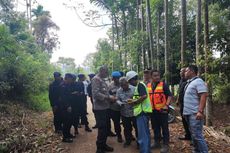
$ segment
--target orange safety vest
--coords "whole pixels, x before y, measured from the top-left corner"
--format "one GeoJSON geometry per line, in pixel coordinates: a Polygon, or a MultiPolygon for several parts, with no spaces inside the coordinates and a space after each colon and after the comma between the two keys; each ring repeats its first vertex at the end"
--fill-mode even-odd
{"type": "Polygon", "coordinates": [[[152,109],[160,110],[165,106],[167,101],[166,96],[164,93],[163,86],[164,86],[164,82],[159,82],[157,86],[153,92],[152,87],[152,83],[148,83],[147,86],[150,98],[151,103],[152,105],[152,109]]]}

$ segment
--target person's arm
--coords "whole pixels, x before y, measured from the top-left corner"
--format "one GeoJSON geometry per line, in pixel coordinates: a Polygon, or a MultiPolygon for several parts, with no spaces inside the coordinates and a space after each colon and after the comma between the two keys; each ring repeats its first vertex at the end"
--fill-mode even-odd
{"type": "Polygon", "coordinates": [[[169,106],[172,99],[172,94],[170,90],[168,85],[165,83],[164,82],[163,91],[164,89],[164,93],[167,97],[166,106],[164,109],[168,109],[168,105],[169,106]]]}
{"type": "Polygon", "coordinates": [[[208,94],[206,93],[201,93],[199,94],[200,100],[200,102],[198,110],[196,117],[197,120],[200,120],[204,118],[204,109],[206,105],[206,99],[208,94]]]}
{"type": "Polygon", "coordinates": [[[50,83],[49,88],[49,96],[50,106],[53,107],[54,105],[54,100],[53,95],[54,97],[52,85],[50,83]]]}
{"type": "Polygon", "coordinates": [[[203,80],[200,79],[198,80],[197,81],[196,89],[199,97],[199,104],[198,111],[196,117],[197,120],[200,120],[204,118],[204,109],[206,105],[206,100],[208,95],[208,91],[207,87],[203,81],[203,80]]]}
{"type": "Polygon", "coordinates": [[[142,102],[147,98],[147,94],[148,94],[146,91],[146,90],[145,86],[141,83],[139,83],[137,87],[138,88],[138,92],[140,97],[132,103],[135,105],[140,104],[142,102]]]}
{"type": "Polygon", "coordinates": [[[99,80],[95,78],[95,79],[92,80],[92,94],[96,100],[104,101],[105,100],[110,100],[114,101],[115,97],[113,96],[102,93],[101,94],[100,88],[100,84],[101,84],[100,80],[99,80]]]}

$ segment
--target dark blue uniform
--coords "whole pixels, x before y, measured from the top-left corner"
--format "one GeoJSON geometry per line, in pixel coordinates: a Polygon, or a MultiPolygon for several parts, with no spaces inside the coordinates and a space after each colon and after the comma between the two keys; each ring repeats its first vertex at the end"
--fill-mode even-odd
{"type": "Polygon", "coordinates": [[[86,104],[87,100],[87,96],[85,95],[84,84],[84,83],[80,81],[76,83],[77,87],[81,94],[80,95],[79,101],[80,105],[80,115],[82,124],[86,126],[87,128],[89,124],[87,117],[87,106],[86,104]]]}
{"type": "Polygon", "coordinates": [[[54,122],[55,132],[58,132],[62,130],[62,126],[61,109],[60,100],[60,96],[61,92],[60,94],[61,87],[60,85],[62,81],[58,81],[56,80],[52,82],[49,86],[49,96],[50,104],[53,109],[54,120],[53,120],[54,122]]]}
{"type": "Polygon", "coordinates": [[[70,129],[72,125],[72,121],[73,119],[72,115],[72,111],[68,111],[68,108],[70,108],[73,102],[74,98],[74,96],[72,94],[72,86],[71,84],[67,84],[63,83],[61,87],[61,107],[62,111],[63,125],[63,139],[73,138],[72,137],[70,133],[70,129]]]}

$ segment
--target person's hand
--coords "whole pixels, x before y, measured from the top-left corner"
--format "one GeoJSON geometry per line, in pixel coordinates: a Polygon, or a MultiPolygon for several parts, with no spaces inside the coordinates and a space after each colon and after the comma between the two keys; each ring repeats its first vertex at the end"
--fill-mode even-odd
{"type": "Polygon", "coordinates": [[[111,102],[116,102],[117,101],[117,97],[110,95],[109,98],[111,102]]]}
{"type": "Polygon", "coordinates": [[[204,118],[204,114],[200,112],[199,111],[196,115],[196,120],[202,120],[204,118]]]}
{"type": "Polygon", "coordinates": [[[166,110],[170,109],[169,108],[168,105],[166,105],[161,109],[166,110]]]}
{"type": "Polygon", "coordinates": [[[137,101],[133,99],[129,99],[127,100],[128,104],[133,106],[137,104],[137,101]]]}
{"type": "Polygon", "coordinates": [[[71,113],[72,112],[72,108],[70,106],[67,108],[67,112],[71,113]]]}

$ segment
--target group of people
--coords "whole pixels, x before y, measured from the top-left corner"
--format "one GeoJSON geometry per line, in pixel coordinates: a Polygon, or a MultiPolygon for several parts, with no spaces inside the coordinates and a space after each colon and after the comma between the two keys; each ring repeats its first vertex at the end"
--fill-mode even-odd
{"type": "MultiPolygon", "coordinates": [[[[63,134],[63,142],[73,142],[73,138],[75,138],[78,133],[78,128],[82,127],[81,126],[81,125],[85,125],[85,131],[88,132],[92,132],[92,130],[90,129],[88,120],[87,115],[87,97],[88,93],[87,91],[88,83],[84,74],[80,74],[77,76],[73,74],[69,73],[65,73],[64,81],[59,72],[54,72],[54,81],[50,84],[49,89],[49,98],[51,106],[53,111],[54,117],[54,122],[55,132],[58,133],[63,134]],[[71,134],[70,130],[72,126],[73,126],[75,130],[74,134],[71,134]],[[76,82],[77,78],[78,76],[78,82],[77,80],[76,82]]],[[[95,74],[90,74],[89,76],[91,79],[94,75],[95,74]]]]}
{"type": "MultiPolygon", "coordinates": [[[[96,124],[94,127],[98,129],[98,133],[96,143],[97,148],[96,153],[112,152],[114,149],[106,143],[108,136],[112,136],[117,137],[117,141],[121,143],[124,141],[123,145],[126,149],[132,142],[136,140],[137,147],[141,153],[150,153],[152,149],[159,148],[161,153],[168,153],[170,149],[169,146],[169,142],[170,138],[168,120],[168,113],[169,105],[173,97],[167,84],[163,81],[161,81],[160,73],[159,71],[150,69],[144,70],[143,81],[139,81],[140,79],[137,72],[133,71],[128,71],[124,77],[122,72],[114,71],[111,75],[112,81],[108,82],[106,79],[109,74],[108,68],[105,66],[101,66],[96,75],[90,74],[90,83],[84,88],[88,89],[86,94],[80,90],[80,83],[83,88],[84,86],[85,77],[77,82],[71,77],[69,78],[67,73],[63,82],[56,83],[59,89],[59,93],[53,95],[60,95],[59,99],[56,100],[60,103],[60,107],[62,116],[62,124],[63,142],[72,142],[75,135],[71,135],[70,130],[71,126],[73,125],[75,129],[75,134],[79,125],[79,118],[81,118],[86,127],[86,131],[91,131],[88,126],[86,106],[86,95],[88,95],[92,103],[94,116],[96,120],[96,124]],[[151,123],[154,135],[154,141],[151,145],[149,123],[151,123]],[[113,121],[115,133],[111,131],[111,121],[113,121]],[[124,140],[121,131],[121,124],[123,126],[123,130],[124,140]]],[[[198,70],[196,66],[192,65],[181,69],[181,81],[179,87],[179,95],[177,100],[180,105],[180,109],[185,130],[185,137],[179,137],[180,140],[191,140],[194,147],[194,153],[208,153],[208,148],[206,143],[202,134],[203,122],[204,117],[203,112],[207,95],[207,88],[203,80],[197,76],[198,70]]],[[[55,121],[55,103],[51,103],[54,113],[54,122],[56,131],[60,130],[55,121]]],[[[55,81],[49,86],[55,86],[55,81]]]]}

